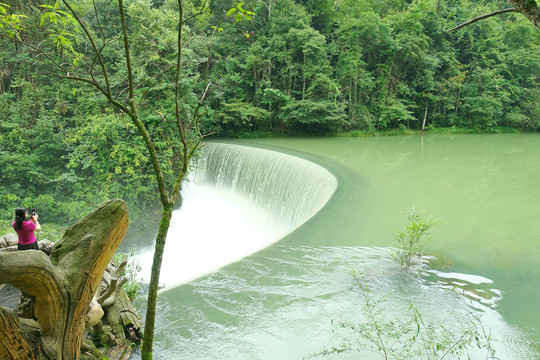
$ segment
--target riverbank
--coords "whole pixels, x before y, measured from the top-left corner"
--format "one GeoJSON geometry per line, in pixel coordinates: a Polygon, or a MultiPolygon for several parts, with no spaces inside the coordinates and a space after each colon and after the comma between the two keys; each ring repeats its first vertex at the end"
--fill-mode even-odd
{"type": "MultiPolygon", "coordinates": [[[[498,134],[506,134],[528,132],[534,132],[532,131],[524,131],[524,130],[507,127],[485,128],[470,128],[451,126],[453,127],[435,127],[427,126],[423,133],[426,134],[498,134]]],[[[397,128],[399,129],[378,130],[374,129],[366,130],[354,130],[347,132],[339,133],[332,135],[339,137],[358,137],[381,136],[413,135],[422,133],[422,131],[405,128],[397,128]]]]}
{"type": "MultiPolygon", "coordinates": [[[[426,134],[492,134],[515,133],[534,133],[538,130],[519,129],[510,127],[491,127],[487,128],[475,127],[460,127],[456,126],[448,127],[439,127],[427,126],[423,133],[426,134]]],[[[390,136],[413,135],[422,133],[420,130],[403,127],[392,129],[374,129],[376,128],[362,130],[358,129],[344,132],[332,133],[323,137],[360,137],[383,136],[390,136]]],[[[306,135],[291,136],[278,132],[268,132],[256,131],[254,132],[246,132],[219,134],[219,138],[230,138],[247,139],[268,138],[297,137],[309,137],[306,135]]]]}

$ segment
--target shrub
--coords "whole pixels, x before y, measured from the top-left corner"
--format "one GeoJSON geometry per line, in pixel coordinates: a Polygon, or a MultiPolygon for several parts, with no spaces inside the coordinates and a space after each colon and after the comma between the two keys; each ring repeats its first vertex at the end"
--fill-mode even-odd
{"type": "Polygon", "coordinates": [[[409,212],[408,216],[409,224],[402,230],[396,232],[395,238],[399,244],[400,248],[393,253],[393,257],[404,269],[408,269],[414,256],[420,255],[425,244],[432,236],[430,231],[439,225],[438,221],[430,217],[426,219],[422,218],[420,214],[416,212],[414,206],[409,212]]]}

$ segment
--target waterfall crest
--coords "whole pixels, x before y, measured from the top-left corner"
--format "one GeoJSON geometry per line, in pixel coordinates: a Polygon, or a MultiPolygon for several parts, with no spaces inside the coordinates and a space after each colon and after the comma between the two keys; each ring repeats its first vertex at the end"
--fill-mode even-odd
{"type": "Polygon", "coordinates": [[[230,191],[246,200],[264,212],[268,220],[278,228],[281,236],[293,230],[305,222],[315,214],[327,203],[334,193],[337,187],[337,180],[330,172],[318,165],[306,160],[289,155],[273,151],[243,146],[220,143],[210,143],[205,146],[202,162],[196,174],[196,183],[201,184],[214,185],[219,191],[230,191]]]}
{"type": "MultiPolygon", "coordinates": [[[[218,143],[211,143],[206,146],[194,172],[190,173],[190,181],[183,184],[182,191],[183,203],[181,208],[173,213],[166,243],[160,279],[161,284],[170,286],[188,281],[260,250],[278,240],[304,223],[321,209],[332,196],[337,187],[337,179],[325,169],[309,161],[272,151],[248,147],[218,143]]],[[[141,275],[144,281],[149,281],[153,255],[153,245],[138,253],[137,260],[144,270],[141,275]]]]}

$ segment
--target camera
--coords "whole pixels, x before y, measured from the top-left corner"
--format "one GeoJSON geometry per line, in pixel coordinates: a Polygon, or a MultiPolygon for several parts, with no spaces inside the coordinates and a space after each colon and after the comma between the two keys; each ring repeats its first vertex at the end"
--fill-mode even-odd
{"type": "Polygon", "coordinates": [[[32,209],[31,210],[31,216],[33,216],[37,214],[36,211],[36,209],[34,208],[32,209]]]}

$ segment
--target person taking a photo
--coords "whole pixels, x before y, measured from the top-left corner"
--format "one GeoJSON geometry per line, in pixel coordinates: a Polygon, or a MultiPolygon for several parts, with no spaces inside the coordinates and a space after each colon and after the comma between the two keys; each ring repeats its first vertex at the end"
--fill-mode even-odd
{"type": "Polygon", "coordinates": [[[39,250],[38,243],[34,234],[34,231],[38,232],[42,229],[38,221],[38,215],[35,211],[35,209],[32,210],[31,216],[29,220],[27,219],[28,215],[28,210],[24,207],[20,207],[15,210],[15,220],[12,224],[13,228],[17,232],[18,236],[18,250],[39,250]]]}

